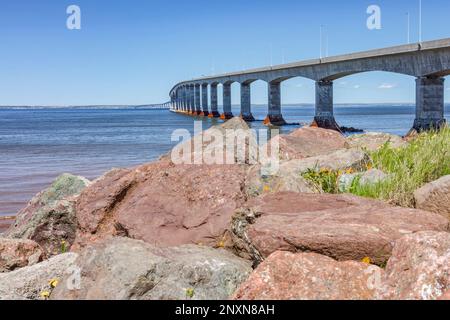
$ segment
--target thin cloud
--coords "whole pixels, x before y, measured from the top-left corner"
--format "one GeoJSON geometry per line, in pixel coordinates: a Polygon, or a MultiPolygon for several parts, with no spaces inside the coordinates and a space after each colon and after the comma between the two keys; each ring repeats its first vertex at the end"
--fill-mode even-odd
{"type": "Polygon", "coordinates": [[[396,87],[397,86],[396,84],[384,83],[382,84],[377,88],[382,89],[392,89],[396,87]]]}
{"type": "Polygon", "coordinates": [[[358,85],[354,85],[353,87],[354,89],[358,89],[362,86],[358,85]]]}

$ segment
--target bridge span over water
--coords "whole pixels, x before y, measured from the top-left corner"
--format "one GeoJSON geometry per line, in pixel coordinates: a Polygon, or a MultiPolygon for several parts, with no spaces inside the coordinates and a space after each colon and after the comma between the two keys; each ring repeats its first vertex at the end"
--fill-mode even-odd
{"type": "Polygon", "coordinates": [[[251,109],[251,83],[261,79],[268,83],[268,113],[265,124],[280,125],[286,124],[282,114],[281,101],[281,82],[296,77],[302,77],[314,80],[316,93],[314,125],[321,127],[334,129],[338,128],[333,111],[333,81],[354,74],[375,71],[384,71],[407,75],[415,77],[416,85],[416,117],[412,128],[420,131],[442,126],[445,122],[444,113],[444,77],[450,74],[450,38],[420,43],[392,47],[338,56],[317,59],[211,76],[181,82],[175,85],[170,92],[172,110],[199,116],[220,117],[227,119],[232,117],[231,104],[231,86],[235,81],[241,85],[241,117],[247,121],[254,121],[251,109]],[[218,84],[222,84],[223,94],[223,112],[219,114],[217,96],[218,84]],[[210,98],[208,102],[208,86],[210,98]]]}

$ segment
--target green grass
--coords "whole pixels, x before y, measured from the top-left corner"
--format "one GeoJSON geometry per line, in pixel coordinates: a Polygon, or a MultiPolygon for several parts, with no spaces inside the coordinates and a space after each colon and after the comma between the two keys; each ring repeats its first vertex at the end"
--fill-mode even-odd
{"type": "MultiPolygon", "coordinates": [[[[372,166],[390,175],[389,178],[382,182],[371,185],[362,185],[357,177],[350,188],[350,193],[360,196],[384,200],[394,205],[406,207],[415,207],[413,192],[425,184],[450,174],[450,128],[447,126],[439,131],[433,131],[421,133],[406,146],[398,149],[393,148],[387,143],[378,150],[374,152],[369,153],[372,161],[372,166]]],[[[319,188],[328,193],[339,193],[338,186],[339,175],[343,173],[329,170],[311,170],[303,174],[303,177],[319,188]]]]}
{"type": "Polygon", "coordinates": [[[341,172],[333,170],[316,168],[314,169],[310,169],[301,175],[305,178],[305,179],[309,181],[316,190],[321,191],[328,193],[334,194],[339,192],[338,180],[341,172]]]}
{"type": "Polygon", "coordinates": [[[423,133],[409,143],[406,147],[395,149],[386,144],[377,151],[370,154],[374,167],[381,170],[390,175],[389,179],[375,185],[361,185],[357,179],[351,188],[350,192],[356,195],[385,200],[392,204],[407,207],[415,207],[413,192],[425,184],[438,179],[443,176],[450,174],[450,129],[448,126],[438,131],[432,131],[423,133]]]}

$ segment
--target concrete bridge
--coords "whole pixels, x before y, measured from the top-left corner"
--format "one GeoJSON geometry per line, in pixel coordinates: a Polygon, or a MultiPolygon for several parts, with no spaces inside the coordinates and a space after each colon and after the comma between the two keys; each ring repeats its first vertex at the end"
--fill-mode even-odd
{"type": "Polygon", "coordinates": [[[281,82],[296,77],[303,77],[316,81],[316,89],[315,116],[313,125],[325,128],[337,129],[338,125],[335,120],[333,110],[333,81],[354,74],[373,71],[384,71],[407,75],[415,77],[416,85],[416,116],[413,128],[419,131],[440,127],[445,123],[444,112],[444,77],[450,74],[450,38],[439,40],[400,46],[319,59],[298,62],[195,79],[176,84],[170,92],[172,110],[199,116],[220,117],[227,119],[232,117],[231,104],[231,85],[235,82],[240,83],[241,89],[241,117],[247,121],[254,121],[251,109],[251,83],[258,80],[262,80],[268,83],[268,113],[265,124],[282,125],[286,123],[282,116],[281,101],[281,82]],[[219,114],[217,96],[218,84],[221,84],[223,89],[223,112],[219,114]],[[210,96],[208,101],[208,86],[210,96]]]}
{"type": "Polygon", "coordinates": [[[144,109],[161,110],[168,110],[174,107],[173,103],[170,101],[168,102],[158,104],[140,105],[134,106],[134,108],[139,109],[144,109]]]}

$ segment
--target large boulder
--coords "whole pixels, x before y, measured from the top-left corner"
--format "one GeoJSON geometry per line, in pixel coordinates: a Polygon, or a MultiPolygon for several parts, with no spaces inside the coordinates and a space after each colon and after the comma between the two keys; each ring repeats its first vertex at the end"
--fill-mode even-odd
{"type": "Polygon", "coordinates": [[[251,275],[248,280],[244,282],[233,296],[234,300],[369,300],[375,297],[377,287],[375,277],[383,275],[383,269],[360,262],[353,261],[339,262],[325,256],[313,253],[294,253],[278,251],[268,257],[251,275]]]}
{"type": "Polygon", "coordinates": [[[417,208],[429,211],[434,212],[450,219],[450,174],[430,183],[415,191],[414,195],[417,208]]]}
{"type": "Polygon", "coordinates": [[[0,238],[0,273],[12,271],[16,269],[32,265],[37,263],[41,261],[44,257],[44,253],[40,246],[36,242],[29,240],[0,238]]]}
{"type": "Polygon", "coordinates": [[[399,136],[386,133],[368,132],[370,133],[352,135],[348,138],[348,142],[350,146],[356,148],[360,148],[369,151],[375,151],[382,147],[383,145],[387,144],[393,148],[400,148],[406,146],[407,144],[406,140],[399,136]]]}
{"type": "MultiPolygon", "coordinates": [[[[51,295],[51,299],[135,300],[220,300],[228,299],[237,288],[249,275],[252,271],[250,263],[235,256],[225,250],[191,245],[168,248],[159,248],[141,241],[124,238],[114,238],[87,248],[81,252],[76,264],[82,272],[80,282],[80,287],[76,290],[71,290],[65,286],[58,286],[51,295]]],[[[69,278],[63,278],[62,283],[66,282],[69,278]]]]}
{"type": "Polygon", "coordinates": [[[386,267],[386,273],[384,278],[383,276],[384,288],[380,293],[379,298],[386,299],[405,300],[428,300],[445,299],[450,289],[450,233],[446,232],[418,232],[418,233],[405,236],[396,242],[390,259],[386,267]]]}
{"type": "Polygon", "coordinates": [[[77,216],[78,226],[75,250],[92,242],[112,235],[125,236],[161,246],[170,246],[186,244],[202,244],[213,246],[220,244],[234,212],[246,199],[244,189],[245,167],[238,165],[175,165],[167,161],[160,161],[128,170],[117,170],[109,173],[82,192],[77,202],[77,216]]]}
{"type": "Polygon", "coordinates": [[[284,192],[273,194],[267,194],[250,200],[242,209],[238,210],[232,221],[232,228],[233,248],[237,254],[245,258],[251,258],[257,265],[275,251],[282,250],[294,252],[313,252],[325,255],[341,261],[350,260],[361,260],[368,256],[374,264],[384,265],[390,256],[392,251],[393,243],[404,235],[426,230],[443,231],[450,231],[450,225],[449,220],[439,215],[420,210],[397,207],[393,207],[383,202],[349,195],[313,194],[302,194],[290,192],[284,192]]]}
{"type": "Polygon", "coordinates": [[[333,170],[341,170],[345,171],[350,169],[354,171],[364,171],[370,162],[368,155],[363,150],[353,149],[342,149],[324,155],[281,162],[278,169],[268,175],[261,174],[260,166],[255,166],[249,170],[246,186],[246,191],[249,196],[257,196],[268,192],[273,193],[288,191],[307,193],[318,193],[322,192],[303,178],[302,174],[310,170],[318,171],[322,169],[333,170]]]}
{"type": "Polygon", "coordinates": [[[69,174],[63,174],[56,179],[50,187],[36,195],[23,210],[18,213],[15,223],[2,235],[6,237],[21,239],[29,239],[38,243],[46,252],[49,256],[61,253],[61,247],[68,249],[73,241],[75,236],[76,224],[76,217],[74,208],[76,198],[90,183],[87,179],[69,174]]]}
{"type": "Polygon", "coordinates": [[[62,284],[59,280],[66,274],[76,277],[79,269],[74,269],[74,263],[77,257],[76,253],[67,253],[59,255],[37,264],[10,272],[0,274],[0,300],[33,300],[44,299],[52,291],[51,281],[54,284],[59,283],[59,285],[68,285],[68,283],[62,284]]]}
{"type": "Polygon", "coordinates": [[[340,133],[336,131],[313,127],[304,127],[294,131],[287,135],[278,135],[270,140],[268,143],[270,148],[274,145],[279,145],[280,160],[286,161],[296,159],[301,159],[328,154],[341,149],[345,149],[349,146],[344,136],[340,133]]]}
{"type": "Polygon", "coordinates": [[[256,132],[250,129],[246,122],[241,117],[235,117],[220,125],[214,126],[198,134],[192,138],[179,144],[170,153],[161,159],[165,160],[169,160],[176,164],[207,164],[211,165],[214,164],[218,165],[223,164],[256,164],[258,161],[258,146],[256,132]]]}

